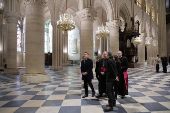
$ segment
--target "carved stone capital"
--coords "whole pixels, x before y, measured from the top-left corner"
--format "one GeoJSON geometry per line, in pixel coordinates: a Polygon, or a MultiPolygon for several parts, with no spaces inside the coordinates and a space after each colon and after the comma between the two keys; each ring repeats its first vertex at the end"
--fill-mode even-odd
{"type": "Polygon", "coordinates": [[[51,21],[51,24],[54,28],[57,24],[57,21],[51,21]]]}
{"type": "Polygon", "coordinates": [[[119,30],[120,22],[119,20],[113,20],[109,22],[106,22],[106,26],[107,26],[109,30],[114,30],[112,29],[116,30],[115,29],[118,31],[119,30]]]}
{"type": "Polygon", "coordinates": [[[35,5],[37,4],[42,5],[46,5],[47,3],[47,1],[45,0],[25,0],[26,5],[35,5]]]}
{"type": "Polygon", "coordinates": [[[89,8],[85,8],[87,9],[84,9],[80,11],[79,10],[76,14],[79,19],[81,19],[81,21],[91,20],[92,22],[95,18],[96,16],[97,18],[97,12],[93,9],[89,8]]]}
{"type": "Polygon", "coordinates": [[[16,23],[17,25],[18,21],[19,19],[20,21],[21,16],[19,12],[5,11],[4,13],[4,17],[5,17],[7,22],[10,23],[16,23]]]}

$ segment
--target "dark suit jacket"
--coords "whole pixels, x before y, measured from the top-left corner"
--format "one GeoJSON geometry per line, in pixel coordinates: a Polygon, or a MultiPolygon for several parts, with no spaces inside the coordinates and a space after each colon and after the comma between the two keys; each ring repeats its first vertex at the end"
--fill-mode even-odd
{"type": "Polygon", "coordinates": [[[162,65],[167,66],[167,57],[161,57],[162,63],[162,65]]]}
{"type": "Polygon", "coordinates": [[[115,61],[114,62],[113,57],[112,57],[108,58],[108,59],[106,63],[106,81],[109,82],[114,82],[116,78],[117,75],[118,77],[117,71],[117,67],[115,61]]]}
{"type": "Polygon", "coordinates": [[[120,62],[116,62],[117,69],[118,75],[118,79],[120,77],[121,71],[121,63],[120,62]]]}
{"type": "Polygon", "coordinates": [[[122,56],[120,59],[119,57],[119,59],[121,63],[122,71],[121,69],[122,72],[127,70],[129,66],[129,64],[127,58],[122,56]]]}
{"type": "Polygon", "coordinates": [[[85,72],[89,73],[86,75],[82,75],[82,80],[86,80],[85,79],[89,80],[93,79],[93,70],[92,72],[93,66],[93,61],[91,59],[87,58],[84,63],[84,60],[81,61],[81,73],[85,72]]]}

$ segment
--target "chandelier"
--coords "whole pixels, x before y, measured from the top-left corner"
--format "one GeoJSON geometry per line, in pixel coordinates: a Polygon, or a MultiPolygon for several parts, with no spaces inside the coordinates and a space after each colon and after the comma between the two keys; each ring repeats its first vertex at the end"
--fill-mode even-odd
{"type": "Polygon", "coordinates": [[[96,32],[96,36],[100,38],[107,38],[108,37],[110,32],[109,31],[107,26],[103,26],[103,7],[102,9],[102,26],[99,26],[97,31],[96,32]]]}
{"type": "Polygon", "coordinates": [[[145,45],[146,47],[150,45],[150,43],[148,39],[146,42],[145,40],[145,45]]]}
{"type": "Polygon", "coordinates": [[[140,37],[137,37],[134,41],[135,46],[136,45],[138,45],[142,42],[141,41],[140,37]]]}
{"type": "Polygon", "coordinates": [[[70,31],[74,29],[75,29],[75,22],[73,20],[73,16],[67,13],[67,0],[66,1],[66,10],[64,14],[60,15],[60,20],[57,21],[57,28],[65,32],[65,33],[69,33],[67,32],[70,31]]]}

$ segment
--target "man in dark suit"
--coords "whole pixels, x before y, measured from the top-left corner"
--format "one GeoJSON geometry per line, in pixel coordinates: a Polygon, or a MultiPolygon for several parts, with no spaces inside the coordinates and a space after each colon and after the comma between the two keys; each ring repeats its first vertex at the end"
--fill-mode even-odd
{"type": "Polygon", "coordinates": [[[108,105],[105,106],[107,107],[103,110],[106,112],[113,111],[113,106],[117,105],[116,104],[116,102],[113,89],[115,80],[119,81],[118,80],[117,69],[115,61],[113,60],[112,53],[110,50],[107,54],[107,57],[108,59],[106,63],[106,90],[108,97],[108,105]]]}
{"type": "Polygon", "coordinates": [[[119,92],[118,90],[119,94],[120,95],[121,95],[122,100],[126,94],[127,96],[128,94],[128,83],[127,70],[129,66],[129,64],[127,58],[122,56],[122,52],[120,51],[119,50],[118,55],[119,59],[121,63],[121,71],[119,79],[119,92]]]}
{"type": "Polygon", "coordinates": [[[166,73],[167,73],[167,67],[168,63],[167,60],[167,56],[166,58],[164,54],[162,54],[161,61],[162,59],[163,72],[166,73]]]}
{"type": "Polygon", "coordinates": [[[93,70],[93,61],[92,60],[88,58],[88,53],[86,52],[84,52],[84,60],[82,60],[81,65],[82,80],[84,80],[85,95],[81,98],[89,97],[88,96],[88,84],[92,90],[92,97],[96,96],[95,95],[95,91],[92,83],[93,75],[92,68],[93,70]]]}

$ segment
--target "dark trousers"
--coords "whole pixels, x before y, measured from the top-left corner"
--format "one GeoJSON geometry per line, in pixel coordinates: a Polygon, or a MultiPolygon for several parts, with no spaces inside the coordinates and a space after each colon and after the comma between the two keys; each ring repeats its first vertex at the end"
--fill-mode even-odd
{"type": "Polygon", "coordinates": [[[163,72],[166,73],[167,71],[167,65],[163,65],[163,72]]]}
{"type": "Polygon", "coordinates": [[[99,78],[99,94],[102,96],[103,93],[106,93],[106,76],[104,75],[100,75],[99,78]]]}
{"type": "Polygon", "coordinates": [[[113,108],[113,104],[116,100],[115,99],[113,87],[114,87],[114,82],[106,82],[106,89],[108,97],[108,101],[109,107],[113,108]]]}
{"type": "Polygon", "coordinates": [[[159,72],[159,64],[156,64],[156,72],[159,72]]]}
{"type": "Polygon", "coordinates": [[[92,90],[93,93],[95,93],[93,85],[91,81],[92,80],[89,80],[85,79],[84,81],[85,93],[87,96],[88,94],[88,84],[92,90]]]}
{"type": "Polygon", "coordinates": [[[114,82],[114,87],[115,99],[117,99],[118,91],[119,82],[117,81],[114,82]]]}

